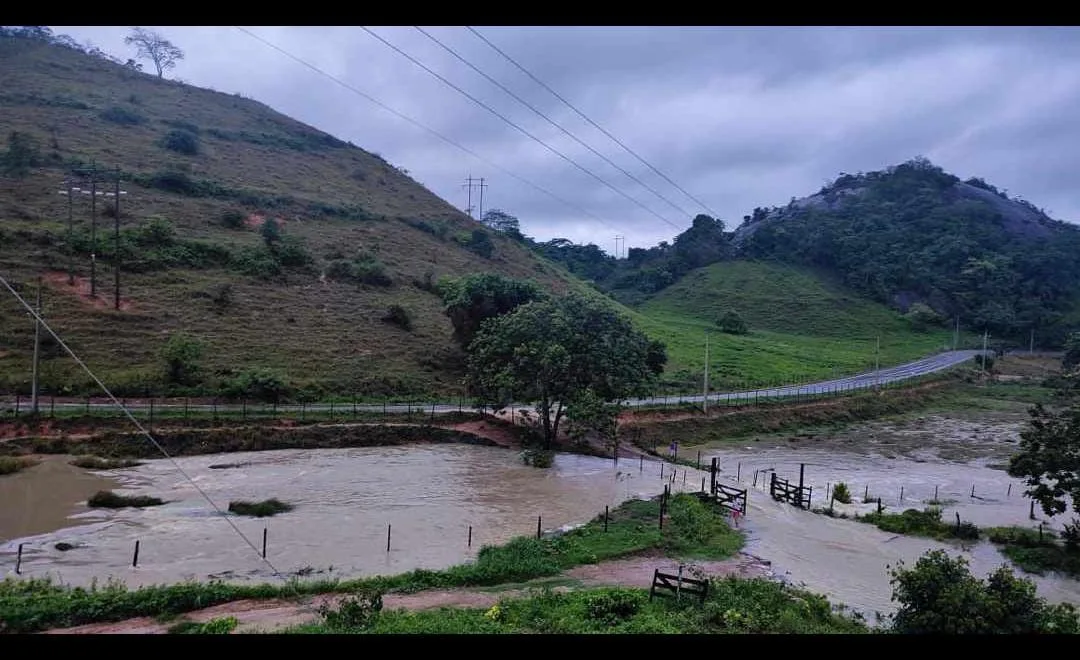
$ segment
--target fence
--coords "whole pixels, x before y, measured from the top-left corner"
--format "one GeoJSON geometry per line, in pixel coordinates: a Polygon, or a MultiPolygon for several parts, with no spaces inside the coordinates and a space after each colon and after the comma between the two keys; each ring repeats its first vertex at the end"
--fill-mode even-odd
{"type": "Polygon", "coordinates": [[[800,466],[800,481],[797,486],[785,479],[779,478],[775,472],[771,472],[770,493],[776,501],[785,501],[799,508],[810,510],[812,497],[812,486],[804,486],[803,481],[803,466],[800,466]]]}

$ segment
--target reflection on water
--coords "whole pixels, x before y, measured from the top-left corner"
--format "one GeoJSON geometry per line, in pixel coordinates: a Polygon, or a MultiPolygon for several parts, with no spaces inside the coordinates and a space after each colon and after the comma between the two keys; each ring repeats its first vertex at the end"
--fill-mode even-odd
{"type": "MultiPolygon", "coordinates": [[[[720,450],[709,455],[719,457],[725,483],[733,483],[739,474],[743,487],[751,486],[757,471],[757,488],[749,491],[749,509],[744,528],[748,533],[746,552],[770,561],[778,575],[868,614],[894,611],[887,567],[902,560],[910,566],[927,550],[941,548],[968,557],[973,574],[982,577],[1008,561],[987,541],[965,549],[921,538],[886,533],[868,524],[816,514],[772,501],[767,489],[767,471],[775,470],[778,476],[798,483],[800,463],[805,464],[805,483],[813,487],[813,508],[827,506],[826,487],[843,480],[849,487],[856,505],[848,510],[872,511],[875,505],[861,505],[866,490],[873,499],[880,496],[887,511],[925,507],[937,488],[937,499],[945,501],[944,519],[951,521],[956,513],[980,526],[1039,525],[1028,519],[1030,501],[1022,497],[1023,483],[1000,471],[977,464],[940,463],[815,449],[745,447],[720,450]],[[904,501],[900,501],[900,486],[904,486],[904,501]],[[976,497],[970,495],[974,484],[976,497]]],[[[1023,574],[1037,583],[1041,595],[1054,602],[1080,603],[1080,581],[1023,574]]],[[[1072,517],[1059,515],[1053,524],[1058,527],[1072,517]]]]}
{"type": "MultiPolygon", "coordinates": [[[[416,568],[442,568],[473,558],[481,546],[535,533],[539,515],[544,531],[580,523],[627,499],[658,494],[663,486],[656,464],[621,461],[617,467],[609,459],[559,454],[551,470],[524,466],[516,453],[499,448],[443,444],[330,450],[290,450],[180,458],[181,466],[220,509],[227,509],[230,500],[260,500],[274,497],[295,505],[294,511],[263,519],[229,516],[257,549],[261,547],[264,526],[268,533],[268,560],[284,574],[310,567],[337,576],[392,574],[416,568]],[[228,469],[210,469],[225,462],[245,465],[228,469]],[[387,525],[391,527],[391,552],[386,551],[387,525]],[[467,547],[469,525],[473,527],[471,548],[467,547]]],[[[27,539],[22,574],[39,575],[48,572],[76,585],[113,576],[132,584],[171,582],[188,578],[267,579],[272,571],[168,461],[152,461],[140,467],[114,473],[126,492],[159,496],[168,504],[139,510],[94,511],[78,515],[84,525],[27,539]],[[61,553],[52,547],[58,540],[79,545],[76,549],[61,553]],[[131,567],[135,539],[140,541],[139,566],[131,567]]],[[[6,553],[14,553],[15,543],[0,546],[0,559],[9,571],[6,553]]],[[[700,486],[700,476],[690,478],[688,489],[700,486]]],[[[681,474],[674,490],[682,490],[681,474]]]]}

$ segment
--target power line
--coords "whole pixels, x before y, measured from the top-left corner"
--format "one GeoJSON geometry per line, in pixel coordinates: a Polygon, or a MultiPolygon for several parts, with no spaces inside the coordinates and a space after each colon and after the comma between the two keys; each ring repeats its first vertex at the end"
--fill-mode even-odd
{"type": "Polygon", "coordinates": [[[418,26],[412,26],[417,30],[489,81],[545,120],[550,124],[632,180],[665,202],[684,216],[689,218],[691,214],[614,162],[602,153],[586,143],[562,126],[489,75],[481,70],[451,48],[418,26]]]}
{"type": "Polygon", "coordinates": [[[719,218],[718,214],[705,204],[680,186],[667,176],[594,121],[563,97],[490,41],[471,26],[466,26],[467,29],[501,55],[537,83],[569,107],[586,121],[593,126],[666,181],[708,212],[713,218],[719,218]]]}
{"type": "Polygon", "coordinates": [[[105,393],[107,396],[154,446],[210,505],[259,557],[271,570],[275,576],[283,580],[285,579],[271,561],[265,558],[257,547],[213,501],[209,496],[183,469],[176,461],[152,435],[112,393],[104,384],[52,329],[34,308],[30,306],[1,274],[0,282],[31,315],[38,326],[48,332],[53,338],[75,361],[105,393]]]}
{"type": "Polygon", "coordinates": [[[481,107],[485,109],[503,121],[597,181],[676,229],[682,228],[668,220],[626,193],[612,185],[605,180],[537,137],[464,90],[365,26],[359,26],[366,32],[393,50],[409,60],[481,107]]]}
{"type": "Polygon", "coordinates": [[[568,201],[548,190],[508,170],[468,148],[387,105],[375,98],[351,85],[244,28],[239,26],[233,27],[304,66],[329,79],[401,119],[406,121],[518,181],[558,201],[566,206],[595,220],[608,228],[618,230],[612,225],[596,215],[568,201]]]}

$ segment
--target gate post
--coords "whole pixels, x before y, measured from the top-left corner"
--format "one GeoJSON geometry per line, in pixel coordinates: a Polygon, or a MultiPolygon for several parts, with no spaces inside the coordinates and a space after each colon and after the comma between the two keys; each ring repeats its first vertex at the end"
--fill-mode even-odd
{"type": "Polygon", "coordinates": [[[714,456],[711,461],[710,470],[710,493],[714,496],[716,493],[716,482],[717,464],[718,458],[714,456]]]}

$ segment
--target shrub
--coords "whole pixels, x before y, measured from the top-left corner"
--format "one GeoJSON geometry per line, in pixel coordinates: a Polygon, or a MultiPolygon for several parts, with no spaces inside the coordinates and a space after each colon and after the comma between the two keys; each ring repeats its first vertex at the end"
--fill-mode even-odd
{"type": "Polygon", "coordinates": [[[375,286],[389,286],[393,283],[384,266],[376,257],[370,254],[363,254],[358,258],[351,261],[340,259],[332,261],[326,266],[325,273],[327,278],[339,281],[352,281],[375,286]]]}
{"type": "Polygon", "coordinates": [[[275,256],[282,266],[292,268],[300,268],[309,265],[315,261],[300,239],[292,236],[285,236],[275,247],[273,251],[275,256]]]}
{"type": "Polygon", "coordinates": [[[838,482],[833,489],[832,496],[835,501],[845,504],[850,504],[852,500],[850,492],[845,482],[838,482]]]}
{"type": "Polygon", "coordinates": [[[179,194],[194,196],[198,196],[202,194],[202,190],[199,184],[184,172],[173,170],[167,170],[156,173],[149,178],[148,182],[149,186],[164,191],[179,194]]]}
{"type": "Polygon", "coordinates": [[[438,295],[439,294],[434,272],[429,270],[424,273],[423,279],[415,279],[412,281],[412,285],[421,290],[438,295]]]}
{"type": "Polygon", "coordinates": [[[168,383],[180,385],[192,385],[197,382],[200,369],[199,362],[202,356],[203,346],[201,341],[182,332],[178,332],[171,335],[162,349],[161,356],[165,362],[166,370],[165,378],[168,383]]]}
{"type": "Polygon", "coordinates": [[[412,321],[411,316],[407,310],[403,307],[395,304],[389,307],[386,314],[382,317],[382,321],[396,325],[407,331],[412,331],[412,321]]]}
{"type": "Polygon", "coordinates": [[[233,289],[231,284],[226,282],[214,285],[209,291],[209,297],[216,310],[220,312],[231,306],[233,302],[233,289]]]}
{"type": "Polygon", "coordinates": [[[641,590],[621,589],[612,590],[589,594],[585,596],[586,615],[590,619],[606,626],[614,626],[634,616],[647,601],[647,596],[641,590]]]}
{"type": "Polygon", "coordinates": [[[169,627],[168,634],[230,634],[239,624],[238,620],[233,616],[216,618],[212,619],[204,623],[200,623],[192,621],[182,621],[169,627]]]}
{"type": "Polygon", "coordinates": [[[182,130],[196,135],[200,133],[200,128],[196,125],[190,122],[183,120],[162,120],[162,123],[173,128],[182,130]]]}
{"type": "Polygon", "coordinates": [[[231,501],[228,508],[229,512],[239,515],[258,517],[268,517],[281,513],[291,511],[294,507],[275,498],[271,498],[260,502],[238,501],[231,501]]]}
{"type": "Polygon", "coordinates": [[[717,325],[722,332],[731,334],[742,335],[748,333],[748,329],[746,324],[739,314],[734,310],[727,310],[717,319],[717,325]]]}
{"type": "Polygon", "coordinates": [[[180,129],[175,129],[168,132],[164,137],[161,143],[164,148],[179,153],[187,155],[197,155],[200,149],[199,138],[192,132],[180,129]]]}
{"type": "Polygon", "coordinates": [[[542,468],[549,468],[553,465],[554,459],[554,451],[531,449],[526,449],[520,455],[524,463],[533,467],[542,468]]]}
{"type": "Polygon", "coordinates": [[[71,461],[70,464],[77,467],[93,470],[107,470],[128,468],[143,465],[139,461],[124,459],[118,459],[102,458],[94,456],[82,456],[71,461]]]}
{"type": "Polygon", "coordinates": [[[375,590],[367,590],[348,596],[339,602],[337,609],[333,609],[327,603],[319,607],[318,612],[327,628],[334,630],[351,630],[362,629],[375,620],[382,609],[382,594],[375,590]]]}
{"type": "Polygon", "coordinates": [[[0,161],[6,174],[17,178],[22,177],[29,173],[29,169],[38,165],[40,161],[40,149],[37,141],[33,136],[14,131],[9,134],[8,141],[8,147],[0,161]]]}
{"type": "Polygon", "coordinates": [[[261,401],[277,403],[288,396],[291,390],[284,376],[275,371],[265,368],[250,368],[242,371],[228,383],[226,389],[231,396],[238,397],[249,397],[261,401]]]}
{"type": "Polygon", "coordinates": [[[126,496],[117,494],[111,491],[99,491],[88,499],[87,505],[92,508],[124,508],[128,507],[141,508],[161,505],[165,502],[159,498],[148,496],[126,496]]]}
{"type": "Polygon", "coordinates": [[[119,106],[112,106],[98,114],[100,118],[106,121],[120,125],[138,125],[145,122],[146,118],[138,112],[119,106]]]}
{"type": "Polygon", "coordinates": [[[24,457],[12,457],[0,456],[0,475],[12,474],[36,465],[39,461],[24,457]]]}
{"type": "Polygon", "coordinates": [[[220,221],[223,226],[232,229],[242,229],[246,227],[245,217],[243,213],[235,210],[231,210],[222,214],[220,221]]]}

